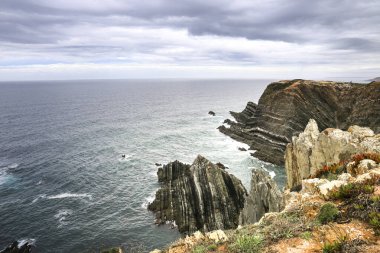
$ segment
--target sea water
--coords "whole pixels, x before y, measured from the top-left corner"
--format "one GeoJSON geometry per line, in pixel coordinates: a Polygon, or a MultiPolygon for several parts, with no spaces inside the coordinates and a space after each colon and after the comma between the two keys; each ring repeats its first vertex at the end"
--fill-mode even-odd
{"type": "Polygon", "coordinates": [[[33,242],[38,252],[95,252],[111,246],[122,246],[127,252],[137,248],[144,251],[162,247],[178,238],[181,234],[167,226],[154,226],[154,215],[146,209],[158,187],[155,163],[163,164],[176,160],[191,163],[199,153],[213,162],[220,162],[229,167],[229,172],[240,178],[249,191],[251,168],[265,168],[281,183],[285,180],[283,168],[259,161],[251,156],[249,152],[238,151],[238,147],[248,147],[220,133],[217,129],[229,115],[229,111],[242,111],[248,101],[257,102],[264,89],[271,80],[124,80],[13,82],[0,82],[0,250],[15,240],[33,242]],[[209,116],[210,109],[215,112],[217,116],[209,116]]]}

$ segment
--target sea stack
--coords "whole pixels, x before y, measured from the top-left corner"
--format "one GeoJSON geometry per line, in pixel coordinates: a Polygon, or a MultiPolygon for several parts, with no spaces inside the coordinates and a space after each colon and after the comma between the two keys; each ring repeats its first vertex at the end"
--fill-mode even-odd
{"type": "Polygon", "coordinates": [[[162,186],[156,193],[155,199],[147,208],[155,213],[158,224],[168,221],[175,221],[180,232],[191,233],[198,230],[209,231],[220,229],[229,229],[236,228],[239,223],[239,215],[244,206],[244,203],[247,193],[240,180],[235,177],[202,156],[198,155],[191,166],[178,161],[172,162],[158,169],[158,179],[162,186]]]}

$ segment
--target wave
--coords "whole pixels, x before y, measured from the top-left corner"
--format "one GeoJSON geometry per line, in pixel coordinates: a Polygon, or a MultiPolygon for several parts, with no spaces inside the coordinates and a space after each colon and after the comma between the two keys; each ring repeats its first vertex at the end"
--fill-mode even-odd
{"type": "Polygon", "coordinates": [[[14,163],[7,165],[6,168],[9,169],[15,169],[19,167],[19,164],[15,163],[14,163]]]}
{"type": "Polygon", "coordinates": [[[58,228],[62,227],[63,226],[68,224],[68,222],[66,220],[67,216],[71,215],[73,212],[72,210],[68,209],[61,209],[63,210],[59,210],[57,214],[54,215],[54,218],[58,219],[58,224],[59,222],[58,228]]]}
{"type": "Polygon", "coordinates": [[[18,248],[19,248],[26,244],[27,242],[30,246],[31,245],[35,246],[36,239],[30,238],[26,238],[28,239],[23,239],[17,240],[18,244],[18,248]]]}
{"type": "Polygon", "coordinates": [[[72,198],[78,198],[82,199],[87,198],[88,200],[92,200],[92,195],[90,194],[85,193],[81,194],[65,193],[61,193],[63,194],[60,194],[48,196],[45,194],[38,195],[38,197],[33,200],[32,203],[34,203],[38,201],[40,199],[50,199],[48,200],[55,199],[72,198]]]}
{"type": "Polygon", "coordinates": [[[148,205],[154,201],[156,192],[152,192],[149,196],[145,198],[143,203],[141,205],[142,208],[146,210],[148,207],[148,205]]]}
{"type": "Polygon", "coordinates": [[[86,193],[82,194],[63,193],[61,194],[49,196],[45,197],[48,199],[54,199],[71,198],[89,198],[87,199],[92,200],[92,195],[86,193]]]}

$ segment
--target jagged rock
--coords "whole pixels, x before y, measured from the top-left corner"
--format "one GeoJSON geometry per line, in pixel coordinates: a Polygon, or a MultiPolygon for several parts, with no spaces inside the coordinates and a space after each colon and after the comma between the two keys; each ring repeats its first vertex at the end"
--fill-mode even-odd
{"type": "Polygon", "coordinates": [[[239,147],[238,150],[241,151],[246,151],[248,150],[243,147],[239,147]]]}
{"type": "Polygon", "coordinates": [[[4,249],[5,250],[0,251],[0,253],[29,253],[33,252],[33,247],[31,244],[27,243],[25,243],[21,245],[16,241],[13,242],[13,243],[4,249]]]}
{"type": "Polygon", "coordinates": [[[252,172],[251,185],[251,189],[249,195],[246,199],[245,205],[243,210],[240,216],[240,224],[249,224],[257,222],[265,213],[272,212],[277,212],[281,211],[284,207],[284,202],[283,195],[277,186],[274,180],[270,177],[269,173],[263,170],[259,169],[253,169],[252,172]]]}
{"type": "Polygon", "coordinates": [[[158,166],[162,166],[163,165],[159,163],[155,163],[155,166],[160,167],[158,166]]]}
{"type": "Polygon", "coordinates": [[[284,164],[284,153],[287,143],[291,142],[291,138],[303,131],[310,118],[314,118],[322,130],[331,127],[346,129],[351,125],[367,126],[373,129],[375,133],[380,133],[380,82],[374,82],[366,85],[361,84],[334,82],[320,82],[304,80],[294,80],[290,81],[281,81],[272,83],[266,88],[257,105],[250,101],[241,113],[230,112],[237,122],[225,121],[231,127],[220,126],[218,130],[234,139],[250,145],[250,149],[258,151],[252,155],[262,160],[277,164],[284,164]]]}
{"type": "Polygon", "coordinates": [[[229,229],[238,227],[239,215],[244,205],[244,200],[247,193],[240,180],[206,159],[199,154],[191,166],[177,161],[168,164],[158,169],[158,180],[162,183],[162,187],[156,193],[156,198],[147,208],[156,213],[156,218],[159,223],[174,220],[178,226],[180,232],[192,233],[198,230],[209,231],[220,229],[229,229]]]}
{"type": "Polygon", "coordinates": [[[216,115],[215,112],[211,111],[209,111],[208,114],[212,116],[215,116],[216,115]]]}
{"type": "MultiPolygon", "coordinates": [[[[353,154],[369,152],[380,152],[380,135],[374,135],[371,129],[357,126],[350,127],[349,131],[343,131],[339,129],[335,129],[329,128],[321,132],[318,131],[318,127],[316,121],[311,119],[303,132],[298,137],[294,136],[291,143],[288,144],[285,153],[285,165],[287,176],[287,187],[290,188],[301,184],[301,180],[305,179],[314,174],[325,165],[330,165],[341,161],[348,160],[353,154]]],[[[349,171],[354,169],[349,168],[349,171]]]]}
{"type": "Polygon", "coordinates": [[[221,230],[216,230],[208,233],[206,233],[206,237],[211,240],[215,242],[215,243],[226,242],[228,239],[227,235],[221,230]]]}

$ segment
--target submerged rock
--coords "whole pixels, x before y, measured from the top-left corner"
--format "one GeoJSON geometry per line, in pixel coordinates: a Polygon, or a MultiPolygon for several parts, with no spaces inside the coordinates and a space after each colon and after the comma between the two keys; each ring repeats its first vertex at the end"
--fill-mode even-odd
{"type": "Polygon", "coordinates": [[[262,216],[266,213],[271,212],[277,212],[281,211],[284,207],[284,201],[282,192],[278,188],[275,182],[266,171],[259,169],[253,169],[252,172],[251,185],[251,189],[249,195],[246,199],[244,207],[240,216],[240,223],[244,225],[245,224],[250,224],[259,221],[262,216]]]}
{"type": "Polygon", "coordinates": [[[225,170],[212,163],[202,156],[198,155],[191,166],[177,161],[165,165],[158,170],[158,179],[162,184],[161,188],[156,193],[155,199],[147,208],[155,213],[157,222],[162,223],[174,220],[177,225],[180,232],[192,233],[198,230],[207,231],[236,228],[239,222],[239,216],[240,212],[244,206],[244,200],[247,193],[240,180],[226,172],[225,170]]]}
{"type": "Polygon", "coordinates": [[[250,101],[241,113],[231,112],[236,121],[227,120],[223,123],[230,124],[229,128],[223,125],[219,127],[220,131],[234,139],[250,145],[250,149],[257,151],[252,155],[262,160],[277,164],[284,164],[284,154],[287,143],[291,142],[292,137],[302,132],[310,119],[314,118],[322,130],[331,127],[346,129],[351,125],[367,126],[372,128],[376,134],[380,132],[380,82],[374,82],[366,85],[350,83],[300,80],[282,81],[272,83],[266,88],[257,105],[250,101]]]}
{"type": "Polygon", "coordinates": [[[215,112],[211,111],[209,111],[208,114],[212,116],[215,116],[216,115],[215,112]]]}
{"type": "MultiPolygon", "coordinates": [[[[348,160],[353,154],[371,152],[380,152],[380,135],[375,135],[371,129],[363,127],[355,126],[350,127],[347,131],[329,128],[321,132],[318,131],[318,127],[316,121],[311,119],[303,132],[297,137],[292,137],[292,142],[287,145],[285,156],[286,161],[285,165],[287,176],[287,187],[291,188],[301,184],[301,180],[308,178],[326,165],[336,164],[342,161],[348,160]]],[[[372,161],[363,160],[357,168],[353,168],[349,163],[348,170],[351,174],[360,174],[364,173],[377,164],[372,161]],[[355,169],[356,173],[353,173],[355,169]]]]}

